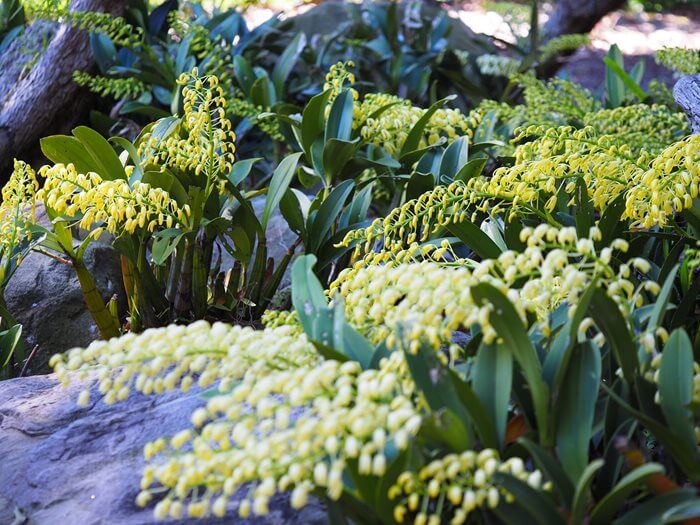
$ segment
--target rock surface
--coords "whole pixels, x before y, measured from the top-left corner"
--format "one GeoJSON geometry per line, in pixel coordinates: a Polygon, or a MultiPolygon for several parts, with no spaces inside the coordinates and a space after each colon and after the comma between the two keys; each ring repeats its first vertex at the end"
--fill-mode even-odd
{"type": "MultiPolygon", "coordinates": [[[[8,309],[22,325],[27,354],[38,344],[36,356],[29,365],[34,373],[48,371],[47,362],[52,354],[77,346],[85,346],[100,335],[85,304],[78,280],[72,267],[52,258],[33,252],[27,256],[9,282],[5,294],[8,309]]],[[[86,249],[85,262],[98,288],[106,301],[116,294],[122,306],[125,302],[118,253],[110,246],[102,242],[94,242],[86,249]]],[[[47,226],[48,220],[38,206],[36,221],[47,226]]]]}
{"type": "Polygon", "coordinates": [[[275,498],[270,506],[270,515],[246,520],[238,518],[233,510],[229,518],[155,522],[150,508],[141,509],[133,502],[139,490],[140,473],[144,465],[142,450],[145,443],[163,435],[171,435],[190,426],[189,417],[193,410],[204,402],[198,393],[173,393],[157,396],[132,395],[125,401],[113,406],[107,406],[101,401],[92,402],[88,407],[78,407],[75,402],[82,385],[76,382],[66,389],[60,386],[52,375],[0,381],[0,524],[12,524],[16,515],[25,517],[15,523],[36,525],[105,525],[109,524],[130,525],[159,523],[176,524],[203,524],[313,525],[328,523],[325,512],[319,503],[313,503],[298,512],[290,508],[287,497],[275,498]]]}

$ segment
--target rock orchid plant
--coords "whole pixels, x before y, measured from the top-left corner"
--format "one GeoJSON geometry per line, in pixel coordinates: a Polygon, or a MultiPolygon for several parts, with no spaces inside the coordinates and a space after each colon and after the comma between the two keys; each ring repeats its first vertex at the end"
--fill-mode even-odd
{"type": "MultiPolygon", "coordinates": [[[[100,394],[108,404],[125,399],[132,390],[153,394],[196,386],[210,390],[204,406],[192,413],[192,427],[148,444],[138,504],[152,505],[157,518],[266,515],[273,494],[287,492],[295,509],[317,496],[336,519],[359,523],[416,523],[517,522],[522,519],[544,523],[633,523],[641,516],[667,522],[698,516],[700,374],[698,359],[697,274],[699,143],[697,136],[676,139],[661,149],[634,148],[597,129],[539,125],[517,131],[512,159],[487,177],[483,166],[432,182],[433,188],[393,210],[386,217],[337,237],[337,249],[356,250],[346,270],[317,275],[317,257],[311,253],[298,257],[292,268],[292,311],[267,311],[262,329],[201,321],[129,334],[55,356],[52,362],[62,382],[97,371],[100,394]],[[326,289],[317,276],[331,277],[326,289]]],[[[325,148],[346,147],[356,155],[352,123],[346,136],[322,135],[339,120],[341,107],[357,108],[352,91],[332,87],[311,105],[323,109],[287,120],[301,149],[288,162],[321,177],[320,203],[332,202],[341,183],[327,171],[325,148]]],[[[425,140],[423,155],[434,155],[424,126],[413,140],[425,140]]],[[[312,204],[305,221],[317,221],[324,204],[312,204]]],[[[451,151],[449,145],[437,154],[436,173],[451,151]]],[[[268,195],[277,194],[280,177],[273,176],[268,195]]],[[[79,404],[92,403],[90,390],[83,391],[79,404]]]]}
{"type": "MultiPolygon", "coordinates": [[[[502,143],[488,141],[499,107],[467,116],[442,109],[443,100],[424,110],[387,94],[361,97],[345,85],[353,80],[341,64],[329,74],[327,87],[298,115],[275,115],[295,152],[283,159],[262,191],[242,187],[255,161],[234,159],[234,137],[219,79],[194,73],[181,76],[183,116],[164,118],[146,128],[135,143],[115,138],[121,156],[98,134],[79,127],[72,137],[49,137],[43,150],[55,164],[40,171],[47,178],[37,197],[47,205],[53,225],[30,238],[69,257],[79,274],[83,247],[106,231],[122,256],[131,332],[121,336],[118,313],[81,279],[91,311],[106,340],[52,358],[57,375],[63,382],[97,373],[99,393],[109,405],[126,399],[133,390],[149,394],[196,387],[208,389],[204,406],[193,413],[191,427],[147,444],[139,505],[153,505],[156,518],[266,515],[273,494],[287,492],[295,509],[320,497],[335,521],[362,523],[592,523],[633,523],[641,518],[670,522],[698,517],[700,387],[697,250],[700,233],[700,139],[689,136],[671,109],[596,110],[573,122],[532,122],[515,132],[511,158],[494,158],[502,143]],[[302,253],[292,265],[292,309],[265,311],[293,252],[275,268],[267,261],[265,229],[271,213],[278,208],[299,236],[302,253]],[[238,264],[221,279],[213,254],[223,244],[238,264]],[[215,319],[256,320],[262,316],[265,328],[226,324],[215,319]],[[320,189],[312,201],[293,185],[295,179],[320,189]],[[672,129],[650,148],[644,130],[672,129]],[[388,202],[372,192],[379,181],[390,181],[388,202]],[[258,219],[249,200],[264,193],[265,209],[258,219]],[[76,244],[71,230],[90,229],[84,240],[76,244]],[[621,119],[625,133],[610,132],[611,120],[621,119]],[[369,207],[387,216],[368,222],[369,207]]],[[[538,92],[556,101],[562,85],[539,84],[538,92]]],[[[93,402],[88,388],[77,399],[82,406],[93,402]]],[[[31,173],[18,163],[15,182],[31,173]]],[[[566,103],[548,113],[566,117],[566,103]]]]}

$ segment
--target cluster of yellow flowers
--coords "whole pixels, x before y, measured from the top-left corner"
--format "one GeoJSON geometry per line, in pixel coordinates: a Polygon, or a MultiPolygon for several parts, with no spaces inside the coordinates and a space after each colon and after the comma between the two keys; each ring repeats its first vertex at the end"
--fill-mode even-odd
{"type": "MultiPolygon", "coordinates": [[[[206,407],[193,413],[192,421],[199,432],[185,431],[173,437],[165,460],[148,466],[144,473],[139,503],[146,503],[154,492],[162,492],[161,486],[170,490],[154,509],[157,517],[179,517],[186,507],[189,516],[225,515],[229,497],[244,486],[248,486],[248,496],[238,505],[238,515],[267,514],[270,499],[276,492],[291,491],[291,505],[298,509],[306,504],[310,493],[318,488],[325,489],[329,498],[337,500],[343,493],[343,480],[349,461],[356,460],[360,474],[382,476],[388,467],[387,451],[391,445],[401,450],[407,447],[420,428],[421,416],[414,400],[414,383],[404,378],[408,373],[403,354],[395,353],[383,361],[379,369],[362,371],[358,363],[328,360],[311,367],[272,371],[264,376],[248,373],[232,392],[211,398],[206,407]]],[[[149,453],[160,452],[165,443],[157,442],[150,445],[149,453]]]]}
{"type": "Polygon", "coordinates": [[[136,98],[146,91],[146,86],[139,80],[135,78],[112,78],[99,75],[92,75],[86,72],[76,70],[73,74],[73,79],[79,86],[86,87],[93,93],[103,96],[110,96],[116,99],[132,98],[136,98]]]}
{"type": "MultiPolygon", "coordinates": [[[[398,155],[406,140],[410,131],[427,110],[414,106],[409,100],[385,93],[367,93],[360,102],[358,92],[351,88],[355,100],[353,122],[353,127],[360,130],[360,135],[364,141],[383,148],[391,155],[398,155]]],[[[436,143],[443,136],[449,142],[461,136],[471,137],[480,120],[481,112],[475,111],[465,116],[459,109],[449,108],[440,108],[433,114],[425,128],[420,148],[436,143]]],[[[331,90],[329,102],[333,101],[347,84],[351,85],[355,84],[355,77],[348,69],[354,67],[352,60],[332,65],[325,79],[324,90],[331,90]]]]}
{"type": "Polygon", "coordinates": [[[698,197],[700,182],[700,135],[695,134],[673,144],[661,152],[651,163],[649,168],[635,177],[630,183],[626,201],[625,213],[636,225],[646,228],[665,225],[677,213],[693,206],[693,200],[698,197]]]}
{"type": "Polygon", "coordinates": [[[34,218],[34,206],[38,184],[35,171],[25,162],[14,160],[14,168],[9,180],[2,189],[2,202],[0,206],[0,251],[11,250],[22,239],[26,237],[28,233],[26,225],[34,218]]]}
{"type": "MultiPolygon", "coordinates": [[[[179,388],[186,392],[196,381],[201,388],[220,381],[219,388],[225,390],[246,374],[261,378],[271,372],[313,364],[319,360],[317,352],[301,333],[285,326],[257,331],[251,328],[218,323],[211,325],[203,320],[186,326],[174,325],[163,328],[149,329],[140,334],[129,333],[119,338],[95,341],[86,348],[75,348],[64,354],[53,355],[50,364],[55,370],[60,381],[67,384],[77,371],[79,377],[87,377],[91,371],[98,370],[99,390],[108,404],[125,399],[133,389],[146,394],[161,393],[179,388]],[[117,376],[112,373],[118,369],[117,376]]],[[[79,404],[89,403],[89,389],[80,394],[79,404]]]]}
{"type": "MultiPolygon", "coordinates": [[[[360,473],[381,476],[387,467],[387,446],[405,449],[420,427],[421,417],[415,398],[415,387],[400,351],[383,360],[378,370],[362,371],[357,362],[323,361],[305,337],[284,326],[262,330],[200,321],[188,326],[174,326],[92,343],[87,349],[75,349],[51,359],[60,380],[67,384],[76,372],[86,377],[97,365],[100,391],[108,404],[125,399],[133,388],[150,395],[178,388],[189,390],[198,375],[198,386],[205,387],[220,379],[219,394],[191,415],[195,429],[184,430],[167,441],[161,438],[145,446],[146,460],[164,452],[166,459],[146,466],[138,502],[146,505],[152,494],[169,488],[168,495],[155,506],[156,517],[166,517],[224,515],[228,498],[243,486],[254,482],[247,499],[239,504],[239,515],[266,514],[270,497],[276,492],[292,490],[292,504],[297,508],[305,505],[309,493],[319,486],[326,489],[330,498],[338,499],[343,489],[343,476],[349,460],[357,460],[360,473]]],[[[79,404],[89,404],[89,390],[80,393],[79,404]]]]}
{"type": "Polygon", "coordinates": [[[640,154],[642,149],[652,152],[657,152],[688,134],[690,130],[686,117],[682,112],[674,111],[665,105],[655,104],[638,104],[610,109],[604,109],[584,115],[583,124],[594,128],[599,134],[616,136],[621,144],[628,144],[636,154],[640,154]]]}
{"type": "Polygon", "coordinates": [[[141,182],[135,182],[131,187],[125,179],[104,180],[96,173],[79,174],[73,164],[41,167],[40,174],[46,178],[43,188],[36,195],[46,206],[60,215],[80,218],[79,224],[81,228],[88,230],[94,225],[99,224],[92,234],[97,238],[105,229],[111,233],[117,234],[123,231],[133,233],[138,229],[145,229],[152,232],[158,227],[186,226],[189,213],[189,206],[179,207],[166,191],[141,182]]]}
{"type": "MultiPolygon", "coordinates": [[[[631,276],[635,270],[646,273],[651,266],[645,259],[633,258],[630,263],[613,268],[614,250],[627,251],[627,242],[617,239],[604,248],[595,248],[595,242],[601,239],[601,232],[593,226],[588,238],[579,238],[574,228],[557,228],[543,224],[533,229],[524,228],[520,240],[528,245],[522,252],[504,251],[498,258],[464,264],[457,260],[441,263],[435,261],[441,254],[432,253],[433,260],[415,263],[399,262],[380,265],[362,263],[343,272],[330,288],[344,299],[348,321],[375,342],[386,340],[391,348],[396,344],[395,331],[399,325],[404,326],[411,350],[417,350],[422,341],[426,341],[437,349],[450,341],[455,331],[479,325],[487,342],[494,341],[498,335],[489,320],[492,309],[490,304],[479,304],[472,296],[471,288],[481,283],[489,283],[506,295],[524,322],[528,322],[527,312],[534,314],[546,334],[548,330],[549,314],[561,304],[569,304],[572,314],[581,295],[594,278],[626,315],[643,304],[645,293],[657,294],[659,285],[649,280],[636,285],[631,276]]],[[[414,245],[407,251],[407,258],[431,251],[414,245]]],[[[595,341],[601,345],[604,341],[601,334],[595,341]]],[[[444,246],[435,250],[446,250],[444,246]]]]}
{"type": "Polygon", "coordinates": [[[227,100],[216,76],[199,76],[196,68],[191,74],[184,73],[178,80],[178,84],[183,86],[183,106],[184,114],[180,122],[179,129],[164,138],[153,136],[152,131],[144,135],[139,151],[146,161],[151,161],[166,168],[187,172],[192,172],[196,175],[204,174],[209,181],[221,184],[230,172],[234,161],[235,143],[236,136],[232,129],[231,121],[226,117],[227,100]]]}
{"type": "Polygon", "coordinates": [[[538,138],[517,147],[515,166],[499,168],[491,177],[475,177],[465,183],[458,181],[447,186],[440,186],[395,209],[385,219],[376,219],[367,229],[349,232],[343,242],[344,246],[354,242],[364,243],[364,252],[369,251],[375,241],[381,241],[388,251],[398,250],[418,241],[424,241],[443,226],[468,220],[477,221],[479,212],[495,214],[506,211],[509,219],[521,212],[535,214],[546,220],[554,220],[548,214],[554,209],[560,189],[572,197],[569,205],[575,204],[577,181],[582,181],[595,208],[601,213],[621,194],[625,199],[625,218],[631,220],[633,226],[648,228],[655,226],[664,227],[675,214],[691,206],[700,186],[700,136],[692,135],[666,148],[656,158],[644,151],[637,157],[628,145],[620,144],[615,136],[599,135],[591,128],[531,126],[521,131],[516,140],[534,136],[538,138]]]}
{"type": "Polygon", "coordinates": [[[115,45],[130,48],[138,47],[143,41],[143,30],[139,27],[131,26],[124,18],[101,12],[72,10],[67,7],[58,6],[53,2],[46,2],[34,12],[38,18],[43,18],[69,24],[75,27],[92,32],[106,35],[115,45]]]}
{"type": "Polygon", "coordinates": [[[232,114],[242,118],[248,118],[265,133],[274,140],[281,141],[285,139],[280,130],[279,121],[274,117],[261,118],[261,114],[270,111],[270,107],[257,106],[246,98],[242,93],[236,90],[234,96],[229,103],[229,109],[232,114]]]}
{"type": "MultiPolygon", "coordinates": [[[[412,105],[410,101],[393,95],[383,94],[367,94],[361,103],[357,104],[355,109],[354,126],[360,129],[360,136],[367,142],[383,148],[391,155],[397,155],[403,146],[411,130],[427,110],[412,105]],[[380,112],[380,108],[386,108],[380,112]]],[[[451,108],[440,108],[431,117],[425,129],[423,138],[419,147],[425,147],[438,141],[442,136],[449,142],[461,136],[471,137],[479,121],[479,113],[471,113],[466,116],[457,109],[451,108]]]]}
{"type": "Polygon", "coordinates": [[[700,49],[677,48],[664,48],[656,52],[656,60],[667,67],[687,75],[692,75],[700,73],[700,49]]]}
{"type": "Polygon", "coordinates": [[[580,47],[585,46],[590,44],[590,38],[588,34],[564,34],[549,40],[539,49],[539,62],[542,63],[549,61],[550,59],[563,53],[574,51],[580,47]]]}
{"type": "Polygon", "coordinates": [[[216,76],[225,94],[233,93],[233,67],[231,51],[231,47],[218,36],[214,35],[209,29],[192,19],[192,17],[182,9],[171,11],[168,16],[168,22],[174,36],[180,40],[189,38],[189,50],[202,64],[208,74],[216,76]]]}
{"type": "MultiPolygon", "coordinates": [[[[326,75],[323,90],[330,90],[329,104],[341,93],[347,82],[350,86],[354,85],[356,80],[354,74],[348,70],[355,67],[354,61],[350,61],[342,62],[342,61],[330,66],[329,71],[326,75]]],[[[354,89],[350,88],[355,100],[357,100],[359,96],[358,92],[354,89]]]]}
{"type": "Polygon", "coordinates": [[[470,513],[476,509],[484,507],[493,508],[497,507],[503,497],[508,502],[513,501],[514,496],[498,485],[494,478],[494,474],[501,473],[510,475],[525,482],[536,490],[550,490],[551,482],[543,483],[543,474],[538,470],[528,471],[522,459],[515,457],[501,461],[496,450],[486,449],[479,452],[469,450],[459,454],[451,454],[435,460],[417,472],[408,471],[401,474],[389,493],[392,499],[401,498],[399,503],[394,509],[394,519],[399,523],[409,523],[408,518],[410,514],[414,525],[441,525],[443,516],[451,513],[450,525],[460,525],[465,523],[470,513]]]}

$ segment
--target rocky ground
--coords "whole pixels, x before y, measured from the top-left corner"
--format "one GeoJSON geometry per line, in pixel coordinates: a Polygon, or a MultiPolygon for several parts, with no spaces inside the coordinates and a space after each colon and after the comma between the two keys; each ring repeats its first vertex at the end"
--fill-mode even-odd
{"type": "MultiPolygon", "coordinates": [[[[108,406],[97,400],[86,407],[77,407],[75,401],[83,385],[78,382],[65,389],[51,376],[36,376],[0,382],[0,525],[145,525],[155,523],[151,509],[142,509],[135,504],[141,472],[144,466],[142,451],[146,443],[161,436],[169,436],[189,426],[189,415],[205,401],[200,392],[174,393],[156,396],[132,395],[118,406],[108,406]]],[[[287,498],[279,497],[271,504],[269,517],[234,520],[241,525],[318,525],[327,523],[325,512],[319,503],[312,503],[300,511],[291,508],[287,498]]],[[[206,525],[222,525],[234,521],[229,519],[157,521],[165,525],[183,525],[188,522],[206,525]]],[[[239,494],[232,499],[232,507],[243,495],[239,494]]],[[[93,384],[93,400],[100,397],[93,384]]]]}

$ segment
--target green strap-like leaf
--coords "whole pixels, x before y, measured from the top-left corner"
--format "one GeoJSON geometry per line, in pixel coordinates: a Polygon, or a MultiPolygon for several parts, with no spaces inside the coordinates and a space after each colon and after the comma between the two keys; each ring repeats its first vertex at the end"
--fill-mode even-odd
{"type": "Polygon", "coordinates": [[[520,317],[507,297],[492,285],[484,282],[472,288],[471,293],[475,300],[480,304],[489,303],[493,306],[489,319],[499,336],[503,338],[505,345],[510,349],[521,368],[529,388],[533,403],[541,443],[546,445],[550,440],[549,388],[542,377],[541,365],[536,350],[528,336],[527,332],[520,317]]]}
{"type": "Polygon", "coordinates": [[[568,366],[566,376],[562,384],[561,391],[555,405],[556,421],[556,441],[560,460],[572,481],[577,481],[584,471],[588,463],[589,442],[591,438],[593,422],[601,376],[601,361],[600,350],[589,341],[576,346],[568,366]]]}
{"type": "Polygon", "coordinates": [[[277,167],[274,172],[269,187],[261,220],[262,229],[265,230],[268,222],[273,212],[277,207],[288,188],[296,171],[297,166],[302,153],[294,153],[284,158],[277,167]]]}
{"type": "Polygon", "coordinates": [[[670,335],[662,352],[658,383],[661,407],[671,431],[686,441],[689,447],[695,446],[696,442],[692,416],[689,407],[693,399],[693,385],[694,363],[692,342],[684,329],[676,329],[670,335]]]}
{"type": "Polygon", "coordinates": [[[513,365],[513,360],[511,352],[502,343],[488,344],[482,342],[477,354],[472,383],[474,391],[485,407],[491,419],[495,424],[497,431],[499,445],[502,449],[504,444],[512,383],[513,365]]]}
{"type": "Polygon", "coordinates": [[[586,466],[577,483],[571,507],[571,525],[582,525],[588,504],[590,500],[590,487],[596,474],[604,465],[604,461],[598,458],[586,466]]]}
{"type": "Polygon", "coordinates": [[[617,512],[625,503],[629,495],[633,493],[649,477],[655,474],[664,474],[664,467],[655,463],[648,463],[633,470],[626,475],[596,506],[593,510],[590,516],[590,525],[606,525],[610,523],[617,512]]]}

